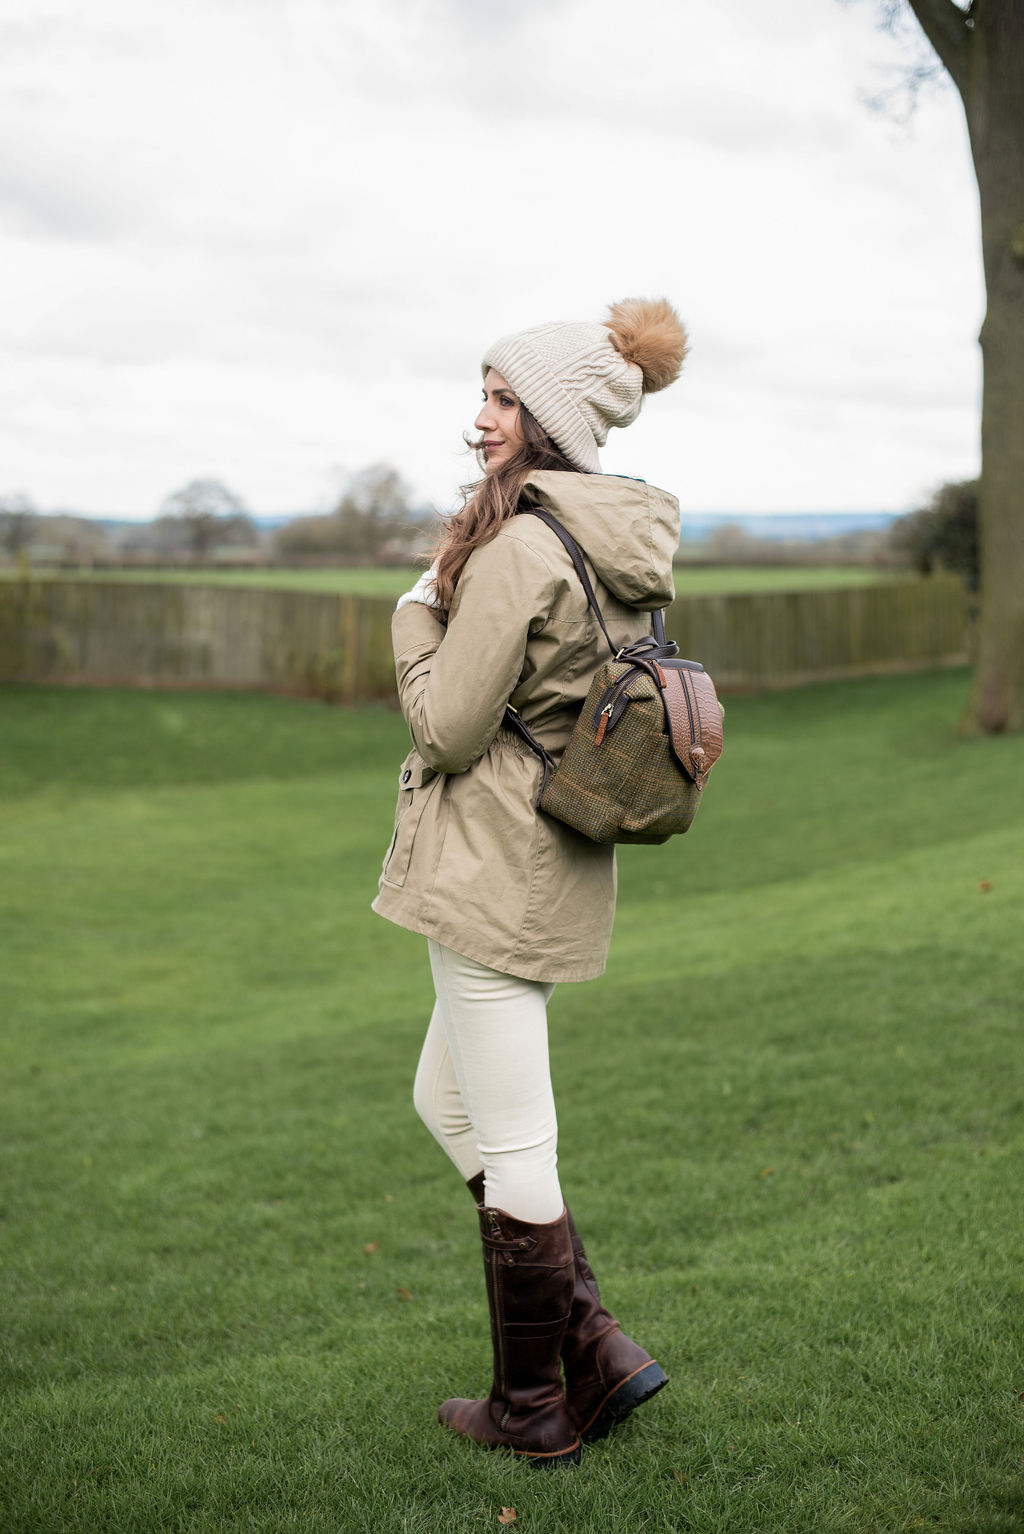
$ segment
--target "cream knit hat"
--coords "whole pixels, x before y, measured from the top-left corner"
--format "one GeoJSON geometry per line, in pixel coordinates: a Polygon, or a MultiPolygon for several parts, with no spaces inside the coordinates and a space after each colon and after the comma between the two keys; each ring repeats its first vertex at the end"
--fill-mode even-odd
{"type": "Polygon", "coordinates": [[[483,376],[493,367],[575,466],[587,472],[600,472],[598,447],[604,445],[610,426],[629,426],[639,414],[644,394],[664,388],[678,377],[687,349],[686,331],[667,300],[627,299],[611,306],[606,323],[554,322],[502,337],[486,350],[482,365],[483,376]]]}

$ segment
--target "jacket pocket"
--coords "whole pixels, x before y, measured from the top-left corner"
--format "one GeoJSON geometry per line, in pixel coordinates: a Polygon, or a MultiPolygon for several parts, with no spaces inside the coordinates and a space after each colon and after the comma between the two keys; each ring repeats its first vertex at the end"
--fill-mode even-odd
{"type": "Polygon", "coordinates": [[[427,802],[441,778],[437,772],[414,751],[404,760],[399,773],[399,790],[393,838],[384,862],[383,875],[384,882],[398,886],[404,885],[408,872],[417,829],[427,802]]]}

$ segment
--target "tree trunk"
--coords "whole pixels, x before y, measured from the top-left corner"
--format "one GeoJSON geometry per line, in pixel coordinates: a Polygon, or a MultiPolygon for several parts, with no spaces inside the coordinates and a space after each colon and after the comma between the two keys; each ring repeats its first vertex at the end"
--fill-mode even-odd
{"type": "Polygon", "coordinates": [[[908,0],[962,96],[979,188],[987,310],[981,336],[984,370],[982,420],[982,466],[979,499],[981,608],[976,636],[974,685],[963,727],[964,733],[990,733],[1024,729],[1024,0],[975,0],[966,13],[950,0],[908,0]]]}
{"type": "Polygon", "coordinates": [[[1024,729],[1024,0],[990,0],[978,8],[969,48],[967,119],[979,187],[987,309],[981,335],[984,372],[982,418],[982,471],[979,498],[981,605],[973,690],[963,728],[969,734],[1024,729]]]}

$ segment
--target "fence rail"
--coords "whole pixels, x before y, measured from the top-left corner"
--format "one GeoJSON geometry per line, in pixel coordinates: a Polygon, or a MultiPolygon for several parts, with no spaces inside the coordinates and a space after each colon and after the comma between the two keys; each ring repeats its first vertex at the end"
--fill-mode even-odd
{"type": "Polygon", "coordinates": [[[684,654],[700,660],[722,688],[734,690],[784,688],[812,682],[967,663],[968,655],[968,602],[962,582],[949,576],[829,590],[706,595],[675,602],[667,615],[666,629],[684,654]]]}
{"type": "MultiPolygon", "coordinates": [[[[390,640],[391,599],[286,590],[25,578],[0,583],[0,680],[175,687],[248,688],[302,694],[345,703],[395,696],[390,640]]],[[[673,604],[665,625],[684,655],[701,660],[724,690],[781,688],[816,681],[958,664],[967,661],[967,603],[962,585],[953,578],[934,578],[839,590],[690,596],[673,604]]]]}

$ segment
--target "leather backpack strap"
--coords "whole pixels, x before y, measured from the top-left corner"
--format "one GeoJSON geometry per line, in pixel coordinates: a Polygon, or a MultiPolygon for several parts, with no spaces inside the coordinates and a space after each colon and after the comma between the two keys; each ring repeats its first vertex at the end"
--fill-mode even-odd
{"type": "MultiPolygon", "coordinates": [[[[565,528],[552,514],[538,507],[523,505],[516,514],[528,514],[538,517],[555,533],[569,554],[590,606],[594,612],[607,641],[613,658],[620,656],[620,647],[616,646],[609,632],[592,586],[584,561],[584,552],[565,528]]],[[[674,642],[666,641],[663,612],[655,609],[652,613],[653,635],[657,647],[668,655],[675,655],[679,651],[674,642]]]]}
{"type": "Polygon", "coordinates": [[[540,508],[531,506],[521,506],[517,514],[528,514],[537,517],[551,529],[563,544],[571,559],[588,601],[596,616],[614,657],[619,652],[607,628],[585,565],[581,549],[569,533],[553,515],[540,508]]]}

